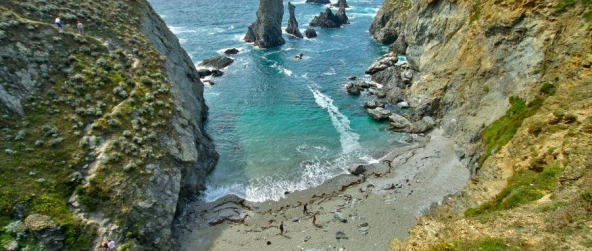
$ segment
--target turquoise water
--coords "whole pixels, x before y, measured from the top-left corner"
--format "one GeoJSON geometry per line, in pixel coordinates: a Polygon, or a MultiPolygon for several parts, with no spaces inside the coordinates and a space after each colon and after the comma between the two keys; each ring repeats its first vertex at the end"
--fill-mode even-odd
{"type": "MultiPolygon", "coordinates": [[[[208,177],[206,190],[201,197],[208,202],[228,194],[235,194],[252,201],[278,200],[287,191],[300,190],[319,185],[326,180],[346,172],[349,164],[373,162],[399,145],[400,135],[385,130],[386,125],[371,121],[363,106],[368,96],[353,97],[347,94],[343,85],[351,75],[365,80],[364,70],[377,58],[389,49],[373,41],[368,32],[369,26],[381,3],[377,0],[347,1],[352,8],[346,11],[351,24],[339,29],[316,29],[319,36],[313,39],[295,39],[284,33],[286,45],[271,49],[259,49],[241,41],[247,28],[255,19],[258,1],[237,0],[233,1],[171,0],[150,0],[153,6],[176,35],[195,63],[222,53],[225,48],[239,48],[241,52],[237,55],[232,55],[236,62],[224,70],[225,74],[220,78],[214,78],[215,85],[206,84],[204,96],[210,109],[206,129],[215,142],[220,159],[215,171],[208,177]],[[295,60],[294,55],[304,53],[303,60],[295,60]]],[[[296,16],[302,33],[308,27],[307,23],[327,6],[306,4],[302,1],[291,2],[296,5],[296,16]]],[[[287,1],[285,1],[284,28],[288,21],[287,1]]]]}

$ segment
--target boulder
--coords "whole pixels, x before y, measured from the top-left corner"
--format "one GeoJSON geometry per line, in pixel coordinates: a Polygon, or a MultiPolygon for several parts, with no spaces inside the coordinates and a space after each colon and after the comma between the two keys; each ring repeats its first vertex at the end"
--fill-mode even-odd
{"type": "Polygon", "coordinates": [[[391,114],[391,112],[381,107],[378,107],[374,109],[367,109],[368,112],[371,118],[376,121],[379,121],[387,119],[391,114]]]}
{"type": "Polygon", "coordinates": [[[47,216],[38,214],[32,214],[27,217],[24,222],[28,229],[33,233],[37,240],[45,246],[45,250],[55,251],[62,250],[66,236],[54,221],[47,216]]]}
{"type": "Polygon", "coordinates": [[[412,82],[411,81],[413,77],[414,71],[413,69],[406,64],[405,64],[401,66],[401,70],[400,77],[402,81],[406,86],[410,86],[412,82]]]}
{"type": "Polygon", "coordinates": [[[410,107],[408,102],[403,102],[405,101],[397,103],[397,106],[402,109],[405,109],[410,107]]]}
{"type": "Polygon", "coordinates": [[[355,176],[362,174],[367,171],[367,169],[366,165],[361,164],[358,164],[351,166],[349,169],[350,174],[357,175],[355,176]]]}
{"type": "Polygon", "coordinates": [[[260,0],[259,6],[256,14],[257,20],[248,27],[248,30],[244,38],[245,42],[252,42],[257,46],[261,48],[270,48],[282,45],[286,42],[282,36],[281,25],[284,11],[283,2],[282,0],[260,0]]]}
{"type": "Polygon", "coordinates": [[[233,63],[234,61],[233,59],[226,56],[216,56],[211,58],[210,58],[203,61],[198,64],[199,67],[206,67],[216,69],[221,69],[226,67],[233,63]]]}
{"type": "Polygon", "coordinates": [[[212,71],[212,76],[215,77],[221,77],[224,73],[220,70],[212,70],[211,73],[212,71]]]}
{"type": "Polygon", "coordinates": [[[367,108],[373,109],[377,107],[378,107],[378,105],[376,101],[374,100],[369,101],[365,102],[364,107],[367,108]]]}
{"type": "Polygon", "coordinates": [[[358,86],[354,83],[350,83],[346,84],[346,89],[348,93],[348,94],[353,95],[360,95],[360,90],[358,86]]]}
{"type": "Polygon", "coordinates": [[[339,212],[334,212],[334,219],[336,219],[341,222],[343,223],[347,223],[347,216],[346,216],[343,214],[339,212]]]}
{"type": "Polygon", "coordinates": [[[325,28],[340,28],[342,24],[346,24],[341,22],[342,21],[344,17],[343,16],[339,17],[334,14],[333,13],[330,8],[325,8],[327,9],[318,16],[315,16],[311,22],[308,25],[313,26],[325,28]]]}
{"type": "Polygon", "coordinates": [[[341,231],[337,231],[336,234],[336,238],[337,240],[344,239],[348,239],[348,236],[347,238],[346,234],[341,231]]]}
{"type": "Polygon", "coordinates": [[[390,67],[395,65],[397,63],[398,59],[397,55],[391,52],[392,53],[388,53],[385,55],[376,60],[365,72],[367,74],[374,74],[378,72],[382,71],[390,67]]]}
{"type": "Polygon", "coordinates": [[[289,34],[299,38],[303,38],[303,36],[298,27],[298,23],[295,17],[295,6],[289,2],[288,3],[289,16],[288,25],[285,31],[289,34]]]}
{"type": "Polygon", "coordinates": [[[394,115],[389,116],[389,124],[393,130],[398,131],[404,131],[410,128],[411,126],[411,122],[406,118],[402,116],[397,114],[392,114],[394,115]]]}
{"type": "Polygon", "coordinates": [[[376,92],[376,96],[379,98],[385,98],[386,96],[386,92],[382,90],[380,90],[376,92]]]}
{"type": "Polygon", "coordinates": [[[228,55],[232,55],[240,53],[239,52],[239,50],[235,48],[231,48],[226,50],[225,49],[224,54],[228,55]]]}
{"type": "Polygon", "coordinates": [[[309,28],[305,30],[305,36],[308,38],[313,38],[318,36],[316,32],[316,30],[309,28]]]}
{"type": "Polygon", "coordinates": [[[355,76],[352,76],[348,77],[348,80],[355,80],[358,78],[355,76]]]}
{"type": "Polygon", "coordinates": [[[345,12],[346,5],[342,4],[339,7],[338,12],[337,10],[336,16],[342,25],[347,24],[349,24],[349,20],[345,12]]]}
{"type": "Polygon", "coordinates": [[[393,87],[395,88],[391,88],[387,93],[388,100],[392,102],[392,103],[396,103],[403,102],[405,99],[405,94],[402,89],[398,87],[393,87]]]}

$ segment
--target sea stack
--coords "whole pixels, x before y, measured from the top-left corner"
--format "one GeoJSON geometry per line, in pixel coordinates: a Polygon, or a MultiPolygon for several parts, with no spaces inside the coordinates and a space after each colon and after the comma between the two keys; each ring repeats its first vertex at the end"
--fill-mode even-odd
{"type": "Polygon", "coordinates": [[[296,37],[303,38],[303,36],[298,27],[298,23],[295,17],[295,6],[289,2],[288,1],[289,18],[288,25],[286,29],[286,32],[296,37]]]}
{"type": "Polygon", "coordinates": [[[332,5],[334,7],[338,7],[338,8],[343,5],[345,8],[349,8],[349,7],[346,0],[338,0],[338,2],[337,3],[332,5]]]}
{"type": "Polygon", "coordinates": [[[250,25],[244,39],[247,42],[252,42],[257,46],[261,48],[269,48],[278,46],[284,44],[285,42],[284,38],[282,37],[281,24],[284,12],[282,0],[261,0],[257,12],[257,19],[254,23],[250,25]]]}
{"type": "Polygon", "coordinates": [[[345,8],[347,7],[345,0],[340,0],[338,4],[339,4],[339,8],[337,13],[336,16],[340,22],[340,25],[347,24],[349,24],[349,20],[345,12],[345,8]]]}
{"type": "Polygon", "coordinates": [[[308,24],[311,26],[316,26],[324,28],[340,28],[342,24],[346,24],[349,23],[348,20],[347,16],[345,14],[345,8],[341,6],[338,12],[338,15],[333,14],[333,13],[330,8],[326,8],[325,12],[321,12],[319,16],[315,16],[311,22],[308,24]]]}

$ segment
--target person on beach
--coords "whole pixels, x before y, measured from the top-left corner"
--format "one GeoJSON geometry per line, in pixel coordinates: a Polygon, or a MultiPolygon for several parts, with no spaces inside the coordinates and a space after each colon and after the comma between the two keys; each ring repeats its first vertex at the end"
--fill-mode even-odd
{"type": "Polygon", "coordinates": [[[303,207],[303,214],[307,215],[306,214],[308,213],[307,204],[306,202],[303,207]]]}
{"type": "Polygon", "coordinates": [[[284,231],[284,226],[283,221],[282,221],[279,227],[280,231],[280,235],[284,236],[283,235],[284,231]]]}
{"type": "Polygon", "coordinates": [[[55,23],[56,25],[60,30],[61,32],[63,29],[63,24],[62,24],[59,16],[55,19],[55,23]]]}
{"type": "Polygon", "coordinates": [[[77,27],[80,34],[83,35],[84,35],[84,29],[83,25],[79,20],[77,23],[77,27]]]}

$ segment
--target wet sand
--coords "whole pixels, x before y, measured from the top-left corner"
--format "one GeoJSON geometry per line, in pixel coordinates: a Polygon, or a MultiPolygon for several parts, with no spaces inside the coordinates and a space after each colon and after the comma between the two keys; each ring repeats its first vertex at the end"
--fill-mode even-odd
{"type": "Polygon", "coordinates": [[[386,156],[377,164],[370,165],[363,175],[343,175],[330,180],[318,187],[289,194],[283,200],[258,203],[250,203],[234,196],[228,196],[212,203],[197,202],[189,206],[177,224],[176,235],[182,250],[190,251],[215,250],[390,250],[389,241],[394,238],[405,238],[409,229],[416,224],[416,217],[428,211],[432,206],[442,202],[448,196],[462,190],[466,185],[469,178],[469,170],[460,163],[455,153],[454,142],[443,137],[438,129],[426,136],[417,137],[412,145],[394,150],[386,156]],[[280,235],[279,225],[283,220],[284,234],[280,235]],[[308,214],[303,212],[304,203],[308,204],[308,214]]]}

